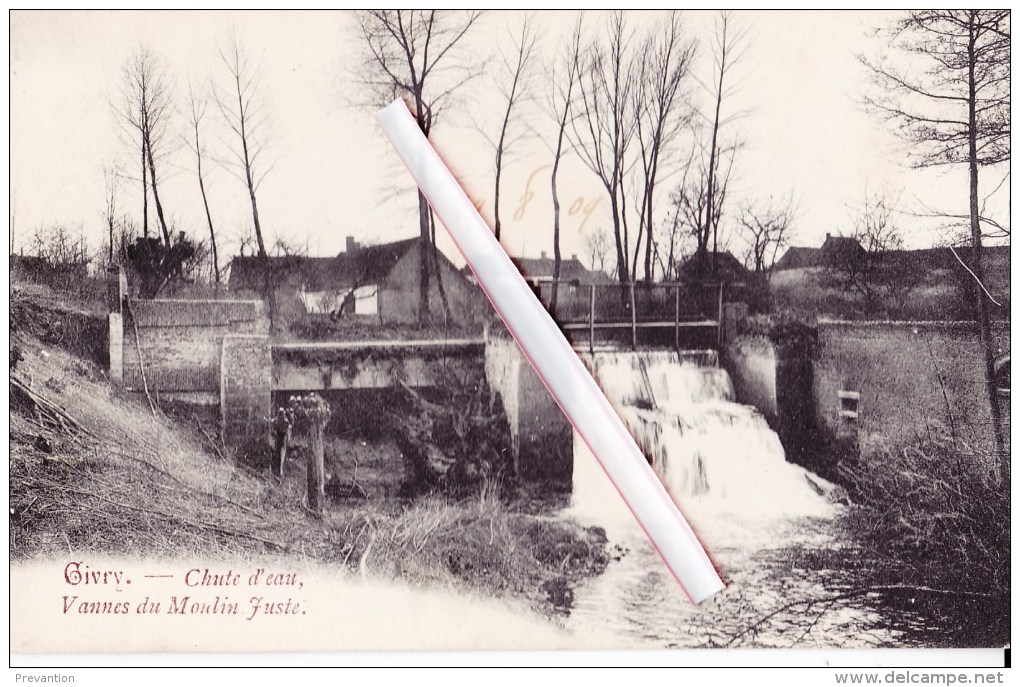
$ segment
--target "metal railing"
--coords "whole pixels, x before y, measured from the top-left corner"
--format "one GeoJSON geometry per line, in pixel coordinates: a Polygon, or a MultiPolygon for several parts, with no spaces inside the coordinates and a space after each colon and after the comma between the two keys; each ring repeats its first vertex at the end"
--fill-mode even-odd
{"type": "MultiPolygon", "coordinates": [[[[684,332],[715,329],[710,342],[717,348],[722,345],[725,283],[694,285],[676,282],[647,284],[641,282],[584,284],[567,280],[528,280],[539,299],[550,311],[564,332],[576,346],[582,343],[578,337],[585,337],[588,350],[594,350],[596,343],[608,338],[617,345],[629,345],[633,350],[639,347],[639,333],[654,334],[651,338],[659,346],[669,345],[680,350],[684,332]],[[553,284],[558,284],[556,303],[552,308],[553,284]],[[664,339],[672,332],[672,341],[667,344],[664,339]]],[[[703,335],[700,342],[703,346],[708,341],[703,335]]]]}

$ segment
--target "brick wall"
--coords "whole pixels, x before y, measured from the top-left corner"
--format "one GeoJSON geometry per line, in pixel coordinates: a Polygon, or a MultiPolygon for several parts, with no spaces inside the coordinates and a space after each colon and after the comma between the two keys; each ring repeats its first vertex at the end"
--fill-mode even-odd
{"type": "Polygon", "coordinates": [[[272,357],[270,341],[268,335],[230,335],[223,337],[221,344],[220,383],[221,425],[224,443],[232,448],[251,441],[268,441],[269,426],[268,421],[271,409],[272,357]]]}
{"type": "Polygon", "coordinates": [[[218,394],[220,390],[220,362],[222,341],[225,336],[243,334],[264,335],[268,333],[268,321],[260,301],[160,300],[145,301],[135,300],[124,310],[122,359],[124,384],[127,388],[140,391],[143,387],[142,368],[151,394],[185,397],[189,394],[218,394]]]}

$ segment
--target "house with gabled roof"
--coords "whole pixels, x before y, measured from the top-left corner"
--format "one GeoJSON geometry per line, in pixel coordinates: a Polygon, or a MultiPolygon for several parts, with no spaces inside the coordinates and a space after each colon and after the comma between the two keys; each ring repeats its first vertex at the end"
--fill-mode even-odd
{"type": "Polygon", "coordinates": [[[827,233],[825,240],[820,248],[794,246],[787,249],[783,256],[775,264],[773,269],[777,271],[791,269],[798,269],[820,267],[831,267],[852,262],[859,259],[867,252],[856,238],[827,233]]]}
{"type": "MultiPolygon", "coordinates": [[[[561,257],[559,276],[561,281],[587,285],[594,283],[603,283],[612,281],[611,277],[603,272],[588,269],[578,258],[577,254],[572,254],[569,258],[561,257]]],[[[543,250],[539,258],[516,257],[511,259],[526,279],[533,283],[548,282],[553,280],[555,269],[555,259],[549,256],[543,250]]]]}
{"type": "MultiPolygon", "coordinates": [[[[417,323],[419,318],[420,256],[421,238],[417,237],[383,244],[361,245],[348,236],[346,250],[333,257],[271,256],[268,261],[257,256],[237,256],[232,260],[227,284],[232,292],[261,297],[268,283],[273,283],[277,301],[277,315],[286,325],[307,317],[327,317],[335,321],[350,319],[369,325],[406,324],[417,323]]],[[[454,318],[462,324],[479,320],[489,307],[479,288],[467,280],[441,251],[435,251],[430,271],[430,311],[441,320],[445,318],[444,298],[454,318]]]]}

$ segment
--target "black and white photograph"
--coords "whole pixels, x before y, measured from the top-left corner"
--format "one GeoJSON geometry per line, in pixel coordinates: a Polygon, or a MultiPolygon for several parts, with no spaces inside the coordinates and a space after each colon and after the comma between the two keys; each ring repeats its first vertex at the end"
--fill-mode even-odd
{"type": "Polygon", "coordinates": [[[20,11],[10,12],[9,438],[10,648],[13,653],[706,650],[722,664],[731,650],[1000,649],[1010,646],[1010,10],[812,11],[20,11]],[[645,506],[657,495],[694,532],[724,588],[702,599],[680,584],[645,506]],[[465,195],[463,213],[446,213],[379,124],[385,107],[411,119],[465,195]],[[572,412],[538,358],[556,354],[593,385],[584,398],[604,400],[637,461],[624,465],[586,433],[595,418],[572,412]],[[513,303],[533,308],[563,349],[536,351],[501,299],[517,284],[513,303]],[[475,214],[501,261],[473,261],[453,222],[475,214]]]}

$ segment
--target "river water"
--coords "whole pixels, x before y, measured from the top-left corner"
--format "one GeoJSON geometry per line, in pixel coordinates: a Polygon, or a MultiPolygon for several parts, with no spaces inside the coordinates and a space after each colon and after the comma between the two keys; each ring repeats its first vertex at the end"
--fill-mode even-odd
{"type": "Polygon", "coordinates": [[[569,515],[583,522],[604,527],[615,555],[605,573],[579,588],[567,627],[578,633],[594,627],[611,633],[625,643],[655,647],[754,646],[847,648],[904,645],[918,619],[903,611],[890,618],[876,595],[856,595],[859,560],[837,528],[840,512],[836,487],[786,460],[780,440],[755,408],[735,403],[731,380],[723,368],[685,363],[672,352],[597,352],[589,362],[593,371],[705,545],[727,584],[727,589],[698,606],[691,604],[643,535],[624,503],[584,444],[575,435],[573,493],[569,515]]]}

